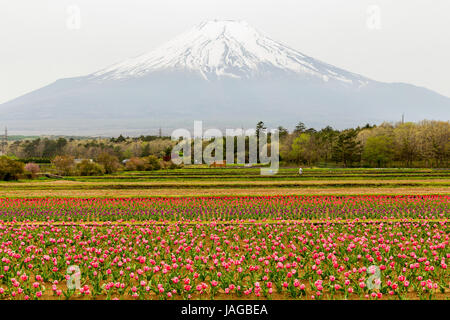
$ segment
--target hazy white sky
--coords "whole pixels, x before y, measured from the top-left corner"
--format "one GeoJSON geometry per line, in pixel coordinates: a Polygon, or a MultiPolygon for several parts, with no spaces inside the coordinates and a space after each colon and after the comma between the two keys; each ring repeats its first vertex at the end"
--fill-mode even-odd
{"type": "Polygon", "coordinates": [[[151,50],[180,33],[204,20],[215,19],[240,19],[245,20],[274,39],[315,58],[376,80],[388,82],[405,82],[429,88],[450,97],[450,0],[232,0],[17,0],[0,0],[0,104],[61,78],[85,75],[122,60],[151,50]],[[72,29],[67,26],[67,21],[74,12],[67,9],[73,4],[80,9],[80,29],[72,29]]]}

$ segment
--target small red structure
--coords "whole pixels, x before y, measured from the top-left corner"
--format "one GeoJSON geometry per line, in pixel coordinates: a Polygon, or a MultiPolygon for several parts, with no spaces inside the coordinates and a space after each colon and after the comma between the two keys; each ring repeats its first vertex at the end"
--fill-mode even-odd
{"type": "Polygon", "coordinates": [[[212,163],[211,162],[210,167],[217,168],[222,167],[226,167],[226,161],[216,161],[212,163]]]}

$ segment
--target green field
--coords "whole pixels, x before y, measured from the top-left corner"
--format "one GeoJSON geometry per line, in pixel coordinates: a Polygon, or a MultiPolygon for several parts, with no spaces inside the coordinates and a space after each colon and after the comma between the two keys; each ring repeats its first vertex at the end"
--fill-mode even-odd
{"type": "Polygon", "coordinates": [[[298,168],[281,168],[276,175],[261,175],[259,168],[230,167],[224,168],[208,168],[203,166],[193,167],[173,170],[163,170],[143,172],[121,172],[113,175],[82,177],[66,177],[60,180],[45,178],[0,183],[0,195],[5,197],[24,196],[151,196],[213,195],[253,194],[313,194],[317,193],[342,194],[376,193],[395,194],[406,194],[410,192],[417,194],[430,194],[434,193],[445,194],[450,192],[450,169],[341,169],[305,168],[302,175],[298,175],[298,168]]]}

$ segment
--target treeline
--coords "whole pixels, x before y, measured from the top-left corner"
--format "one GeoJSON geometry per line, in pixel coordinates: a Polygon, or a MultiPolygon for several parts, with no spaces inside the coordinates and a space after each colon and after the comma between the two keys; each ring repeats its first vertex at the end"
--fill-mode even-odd
{"type": "MultiPolygon", "coordinates": [[[[358,167],[448,167],[450,156],[450,121],[431,121],[425,120],[417,123],[384,123],[380,125],[371,125],[343,130],[336,130],[329,126],[319,130],[307,127],[301,122],[290,132],[282,127],[278,127],[280,138],[280,160],[283,165],[358,167]]],[[[7,149],[7,155],[20,159],[25,163],[53,163],[56,156],[67,156],[76,159],[92,159],[96,162],[106,154],[117,159],[121,164],[123,160],[133,159],[128,166],[130,170],[132,165],[138,169],[146,167],[139,158],[147,158],[151,156],[166,162],[170,161],[171,151],[176,142],[170,140],[170,137],[146,136],[131,138],[120,136],[116,138],[88,139],[60,138],[56,139],[42,138],[10,142],[7,149]]],[[[256,126],[256,136],[266,131],[265,124],[261,120],[256,126]]],[[[203,141],[204,147],[212,141],[203,141]]],[[[226,143],[224,143],[224,154],[226,154],[226,143]]]]}
{"type": "Polygon", "coordinates": [[[50,166],[43,168],[44,164],[38,164],[34,162],[28,162],[10,157],[4,156],[0,156],[0,180],[7,181],[22,179],[33,179],[39,176],[55,177],[62,176],[100,176],[106,174],[113,174],[119,171],[150,171],[164,169],[175,169],[183,167],[153,156],[143,157],[133,157],[124,161],[120,162],[117,157],[104,152],[95,159],[75,159],[71,156],[57,156],[52,159],[50,166]]]}
{"type": "MultiPolygon", "coordinates": [[[[52,165],[56,174],[63,176],[100,176],[106,174],[112,174],[121,171],[150,171],[164,169],[175,169],[180,167],[171,162],[163,160],[151,155],[146,157],[133,157],[120,162],[116,156],[104,152],[95,159],[84,159],[76,161],[72,156],[56,156],[52,161],[52,165]]],[[[28,171],[27,168],[32,163],[28,163],[25,167],[25,172],[28,171]]],[[[36,167],[38,165],[33,163],[36,167]]]]}
{"type": "Polygon", "coordinates": [[[40,138],[29,140],[19,140],[9,143],[7,151],[8,155],[31,162],[40,163],[50,163],[52,159],[58,156],[71,156],[76,159],[97,159],[100,154],[107,153],[116,157],[121,161],[135,157],[143,157],[154,156],[158,158],[168,157],[174,144],[169,137],[145,136],[134,138],[126,138],[121,135],[117,138],[79,139],[72,138],[68,139],[60,137],[56,139],[44,138],[40,138]]]}
{"type": "Polygon", "coordinates": [[[303,123],[299,123],[291,134],[280,127],[280,157],[283,162],[312,166],[322,163],[348,167],[448,167],[450,156],[450,121],[429,121],[425,120],[418,123],[384,123],[378,126],[367,125],[363,127],[353,128],[339,131],[329,127],[317,131],[311,128],[307,129],[303,123]]]}
{"type": "Polygon", "coordinates": [[[136,138],[126,138],[121,135],[117,138],[90,139],[60,138],[55,139],[45,138],[39,138],[27,140],[17,140],[9,143],[7,149],[6,156],[0,157],[0,180],[16,180],[22,178],[33,178],[45,174],[54,174],[62,176],[76,175],[81,176],[95,176],[114,173],[120,171],[147,171],[163,169],[174,169],[179,167],[170,162],[170,154],[174,144],[169,137],[143,136],[136,138]]]}

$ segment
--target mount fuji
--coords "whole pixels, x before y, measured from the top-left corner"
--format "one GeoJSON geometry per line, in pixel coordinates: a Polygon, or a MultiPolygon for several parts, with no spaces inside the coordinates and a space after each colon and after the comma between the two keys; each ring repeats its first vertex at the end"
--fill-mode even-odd
{"type": "Polygon", "coordinates": [[[257,121],[262,120],[271,128],[280,125],[291,127],[301,120],[316,129],[329,124],[337,128],[399,120],[403,112],[409,121],[416,121],[424,119],[448,120],[450,116],[450,99],[427,89],[403,83],[382,83],[336,67],[303,54],[276,41],[252,27],[244,21],[228,21],[214,20],[203,22],[151,52],[124,61],[85,76],[58,80],[47,86],[0,105],[1,121],[17,132],[60,134],[130,134],[155,133],[160,126],[166,131],[181,127],[191,128],[194,120],[203,120],[206,127],[230,128],[253,127],[257,121]]]}

